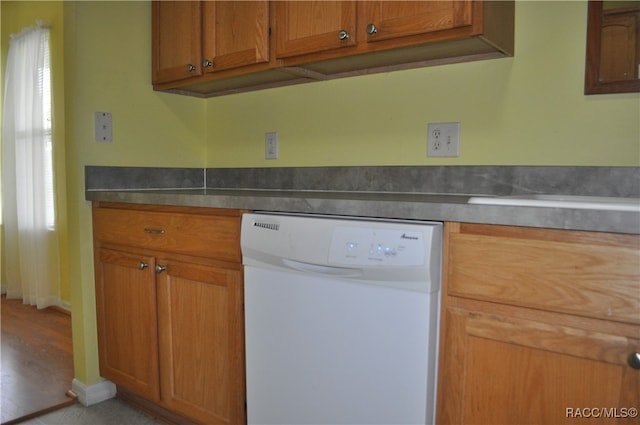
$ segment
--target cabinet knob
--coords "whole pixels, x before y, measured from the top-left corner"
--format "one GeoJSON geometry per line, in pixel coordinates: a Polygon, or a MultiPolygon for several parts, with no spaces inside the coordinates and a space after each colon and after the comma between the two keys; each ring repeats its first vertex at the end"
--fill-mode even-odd
{"type": "Polygon", "coordinates": [[[138,267],[139,270],[143,270],[147,268],[148,267],[148,263],[146,263],[142,261],[140,261],[138,267]]]}
{"type": "Polygon", "coordinates": [[[635,352],[630,354],[627,360],[629,366],[635,369],[640,369],[640,354],[639,352],[635,352]]]}
{"type": "Polygon", "coordinates": [[[192,64],[188,64],[187,67],[188,72],[194,72],[196,70],[196,66],[192,64]]]}
{"type": "Polygon", "coordinates": [[[156,265],[155,268],[155,272],[157,273],[161,273],[166,270],[166,266],[158,265],[156,265]]]}
{"type": "Polygon", "coordinates": [[[203,60],[203,67],[208,68],[206,67],[211,67],[213,65],[212,61],[211,61],[207,59],[203,60]]]}
{"type": "Polygon", "coordinates": [[[339,39],[342,40],[346,40],[350,38],[349,33],[345,30],[340,30],[338,34],[339,39]]]}
{"type": "Polygon", "coordinates": [[[371,35],[376,34],[378,30],[376,26],[372,23],[371,23],[367,25],[366,30],[369,35],[371,35]]]}

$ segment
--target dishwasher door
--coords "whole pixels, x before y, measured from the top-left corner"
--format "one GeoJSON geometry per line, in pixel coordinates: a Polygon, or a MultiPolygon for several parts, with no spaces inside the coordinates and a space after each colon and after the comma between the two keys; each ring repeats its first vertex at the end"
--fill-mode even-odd
{"type": "Polygon", "coordinates": [[[434,415],[437,341],[438,292],[425,293],[297,272],[246,266],[245,271],[245,305],[248,424],[420,424],[433,423],[434,415]]]}
{"type": "Polygon", "coordinates": [[[245,268],[245,311],[247,414],[248,424],[322,424],[326,425],[369,424],[425,424],[434,422],[441,259],[442,223],[382,220],[347,217],[264,214],[244,214],[242,224],[241,243],[245,268]]]}

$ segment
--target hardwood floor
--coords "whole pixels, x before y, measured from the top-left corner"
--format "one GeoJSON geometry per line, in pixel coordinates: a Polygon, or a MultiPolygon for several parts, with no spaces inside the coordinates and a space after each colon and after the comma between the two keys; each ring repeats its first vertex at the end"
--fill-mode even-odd
{"type": "Polygon", "coordinates": [[[67,396],[73,377],[72,343],[71,336],[71,315],[52,309],[37,310],[35,307],[23,305],[21,300],[9,300],[3,295],[1,299],[1,403],[0,408],[2,425],[6,425],[18,422],[74,403],[76,401],[67,396]]]}

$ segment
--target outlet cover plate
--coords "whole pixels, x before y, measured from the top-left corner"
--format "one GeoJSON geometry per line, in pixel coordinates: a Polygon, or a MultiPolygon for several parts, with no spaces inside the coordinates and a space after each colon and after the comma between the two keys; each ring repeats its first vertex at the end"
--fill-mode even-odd
{"type": "Polygon", "coordinates": [[[429,123],[427,131],[427,156],[432,157],[459,157],[460,135],[460,122],[450,122],[446,123],[429,123]]]}

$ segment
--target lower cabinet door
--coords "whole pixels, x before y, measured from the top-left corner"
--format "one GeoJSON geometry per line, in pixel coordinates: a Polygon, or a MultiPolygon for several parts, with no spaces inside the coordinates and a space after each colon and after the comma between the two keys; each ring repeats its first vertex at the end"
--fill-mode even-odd
{"type": "Polygon", "coordinates": [[[584,423],[586,417],[592,417],[598,424],[638,423],[637,411],[640,395],[640,371],[627,364],[628,354],[640,351],[640,340],[620,334],[605,333],[546,320],[542,321],[485,313],[458,308],[447,308],[446,323],[441,342],[444,346],[441,357],[438,423],[447,424],[561,424],[584,423]]]}
{"type": "Polygon", "coordinates": [[[132,392],[151,400],[158,401],[160,397],[159,383],[157,316],[155,275],[154,270],[155,262],[153,257],[107,249],[98,249],[95,255],[97,316],[100,370],[101,375],[132,392]]]}
{"type": "Polygon", "coordinates": [[[240,264],[236,269],[222,268],[158,258],[157,263],[163,271],[157,275],[161,381],[161,405],[196,421],[209,424],[245,424],[245,405],[244,342],[242,273],[240,264]]]}

